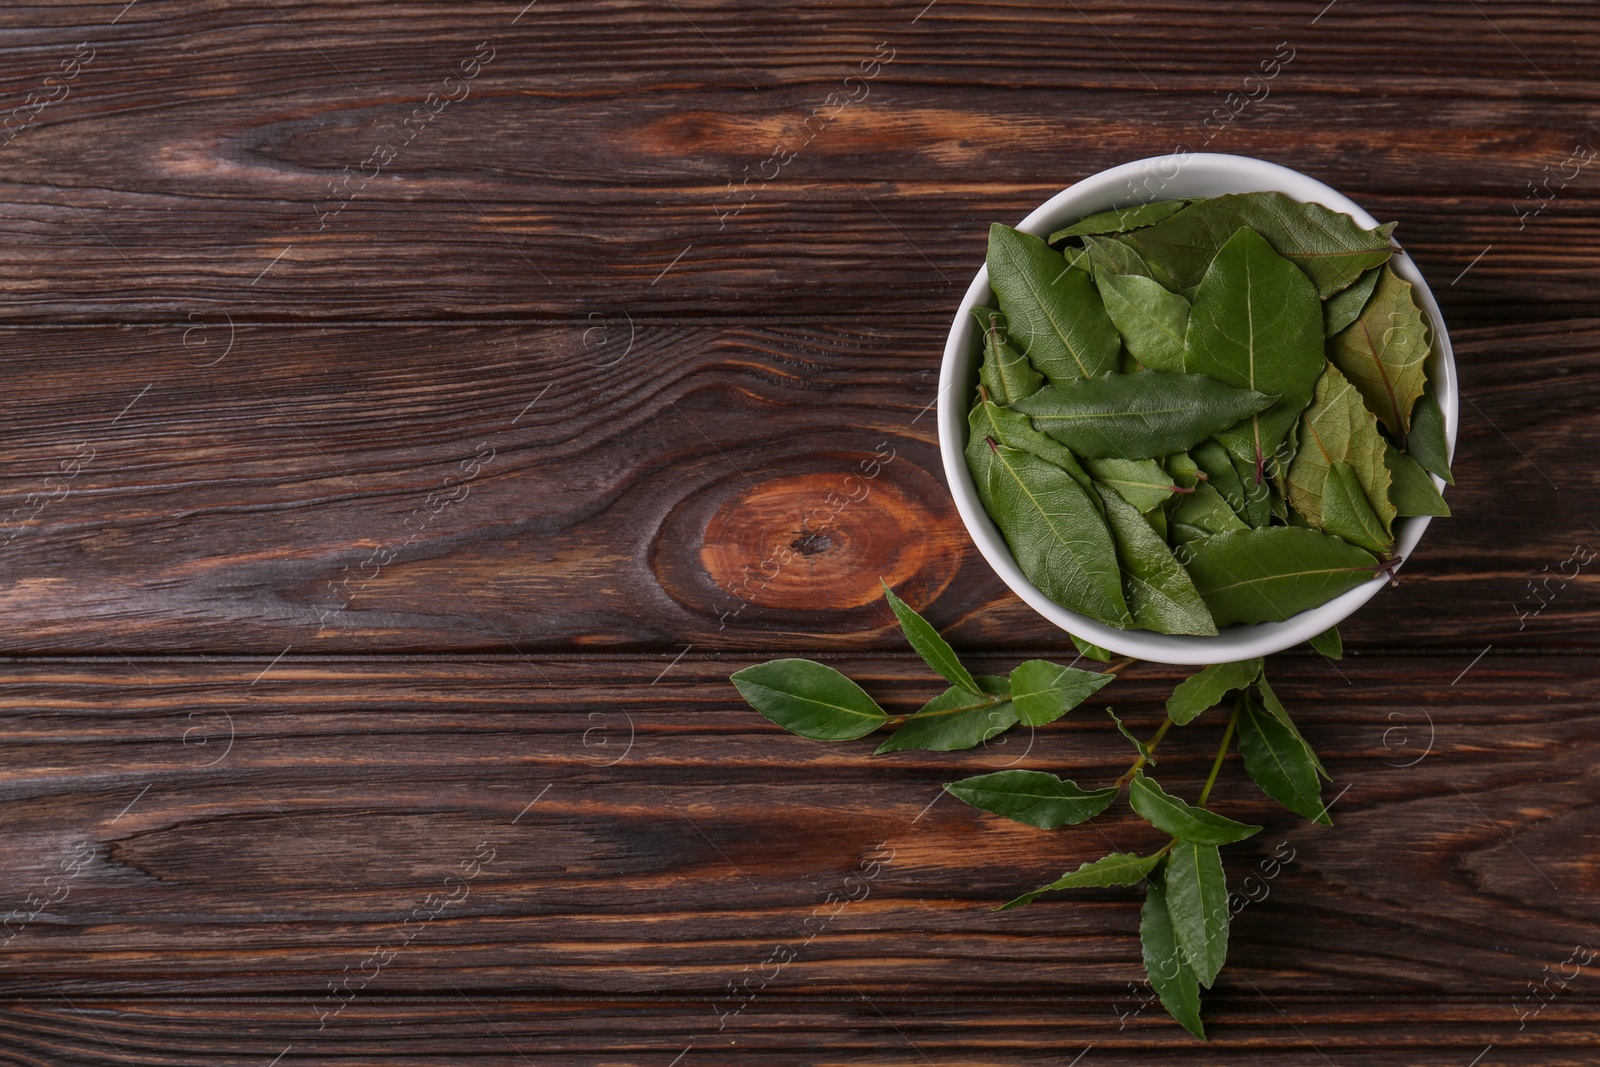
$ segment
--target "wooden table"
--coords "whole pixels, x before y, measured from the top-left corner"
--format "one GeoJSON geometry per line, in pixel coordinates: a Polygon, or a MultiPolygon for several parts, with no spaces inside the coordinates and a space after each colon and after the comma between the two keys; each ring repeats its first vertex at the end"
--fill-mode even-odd
{"type": "MultiPolygon", "coordinates": [[[[196,3],[116,2],[6,8],[1,161],[7,233],[0,256],[3,723],[0,1062],[20,1064],[823,1064],[1569,1065],[1599,1063],[1600,974],[1569,962],[1599,943],[1600,600],[1581,553],[1593,554],[1600,248],[1600,9],[1589,3],[908,3],[196,3]],[[1307,171],[1390,220],[1444,304],[1465,390],[1452,520],[1436,522],[1402,580],[1348,623],[1342,664],[1300,650],[1274,659],[1274,677],[1334,776],[1336,828],[1309,826],[1225,775],[1222,805],[1267,831],[1228,851],[1234,878],[1293,852],[1234,922],[1232,960],[1206,1004],[1212,1043],[1200,1046],[1147,1001],[1137,943],[1138,892],[1093,890],[996,915],[995,903],[1149,831],[1123,815],[1094,830],[1033,831],[937,798],[949,779],[1015,763],[1101,779],[1127,762],[1122,740],[1091,714],[969,753],[870,757],[870,744],[819,745],[781,734],[741,703],[727,674],[773,654],[825,657],[905,711],[937,690],[892,626],[875,584],[883,575],[986,669],[1071,652],[1065,638],[1010,595],[971,548],[944,488],[932,415],[942,338],[994,220],[1013,222],[1058,189],[1103,167],[1180,147],[1257,155],[1307,171]]],[[[1106,693],[1145,730],[1182,670],[1141,663],[1106,693]]],[[[1203,774],[1220,726],[1204,720],[1166,742],[1164,774],[1203,774]]]]}

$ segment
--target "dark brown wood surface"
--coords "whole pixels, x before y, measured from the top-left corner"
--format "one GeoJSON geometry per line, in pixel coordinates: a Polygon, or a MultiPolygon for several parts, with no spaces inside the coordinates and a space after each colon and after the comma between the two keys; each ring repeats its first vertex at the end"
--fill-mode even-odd
{"type": "MultiPolygon", "coordinates": [[[[1544,187],[1578,147],[1600,148],[1600,10],[1590,3],[804,3],[113,3],[0,10],[0,148],[0,611],[0,793],[0,1064],[802,1064],[1593,1065],[1600,1051],[1600,967],[1567,962],[1600,944],[1600,599],[1591,572],[1543,584],[1599,532],[1600,167],[1544,187]],[[1303,650],[1274,659],[1274,678],[1333,774],[1334,828],[1297,821],[1226,774],[1217,796],[1266,831],[1228,851],[1243,907],[1200,1046],[1149,1003],[1138,956],[1138,893],[1091,890],[997,915],[993,906],[1108,849],[1146,843],[1134,818],[1046,834],[978,814],[939,792],[951,778],[1014,765],[1109,779],[1126,766],[1126,742],[1090,714],[965,753],[872,757],[870,742],[821,746],[782,734],[742,704],[726,675],[773,654],[825,657],[903,711],[936,692],[877,596],[884,576],[989,671],[1068,650],[1066,639],[1007,592],[970,545],[945,489],[932,414],[943,338],[993,220],[1014,221],[1058,189],[1106,166],[1183,147],[1263,156],[1326,180],[1388,220],[1432,283],[1452,332],[1464,394],[1453,505],[1391,588],[1342,628],[1351,654],[1336,666],[1303,650]],[[1207,131],[1205,119],[1281,48],[1294,50],[1265,97],[1207,131]],[[415,118],[428,97],[478,57],[465,96],[415,118]],[[810,110],[864,83],[869,92],[808,135],[810,110]],[[838,508],[846,477],[877,457],[866,497],[838,508]]],[[[1181,669],[1135,663],[1105,694],[1148,731],[1181,669]]],[[[1203,720],[1163,744],[1163,776],[1203,778],[1220,726],[1203,720]]]]}

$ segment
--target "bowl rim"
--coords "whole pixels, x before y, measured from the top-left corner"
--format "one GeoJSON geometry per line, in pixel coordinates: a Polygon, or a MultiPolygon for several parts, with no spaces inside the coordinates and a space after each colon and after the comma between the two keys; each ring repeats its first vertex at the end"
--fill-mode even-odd
{"type": "MultiPolygon", "coordinates": [[[[1021,573],[1004,539],[980,503],[966,460],[968,399],[977,376],[976,320],[971,311],[992,298],[986,265],[979,268],[956,311],[942,356],[938,400],[938,438],[947,482],[967,532],[994,572],[1030,607],[1067,632],[1122,656],[1177,665],[1217,664],[1265,656],[1307,641],[1347,618],[1375,595],[1388,579],[1380,577],[1283,621],[1230,626],[1213,636],[1163,634],[1115,627],[1072,611],[1050,600],[1021,573]]],[[[1181,152],[1131,161],[1096,173],[1060,191],[1028,214],[1016,228],[1040,237],[1095,212],[1157,200],[1252,191],[1279,191],[1300,202],[1314,202],[1348,215],[1365,228],[1377,227],[1377,220],[1347,196],[1302,172],[1258,158],[1218,153],[1181,152]]],[[[1411,285],[1434,334],[1426,366],[1444,417],[1449,457],[1454,460],[1459,401],[1453,351],[1438,303],[1417,266],[1397,241],[1389,266],[1411,285]]],[[[1413,516],[1397,522],[1395,555],[1407,563],[1431,520],[1426,516],[1413,516]]],[[[1437,475],[1430,475],[1442,493],[1446,485],[1437,475]]]]}

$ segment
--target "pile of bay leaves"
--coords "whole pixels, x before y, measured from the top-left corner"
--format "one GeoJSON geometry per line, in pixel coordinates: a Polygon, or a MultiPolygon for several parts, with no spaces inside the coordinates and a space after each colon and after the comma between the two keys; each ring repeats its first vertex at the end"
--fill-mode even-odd
{"type": "Polygon", "coordinates": [[[1408,283],[1390,268],[1392,223],[1369,231],[1342,213],[1268,192],[1157,202],[1090,216],[1043,239],[997,224],[990,231],[987,265],[996,308],[976,308],[984,347],[966,457],[980,497],[1028,580],[1060,606],[1117,627],[1210,636],[1221,626],[1281,620],[1318,605],[1391,569],[1398,517],[1449,514],[1429,471],[1451,483],[1443,416],[1424,369],[1431,344],[1429,324],[1408,283]]]}

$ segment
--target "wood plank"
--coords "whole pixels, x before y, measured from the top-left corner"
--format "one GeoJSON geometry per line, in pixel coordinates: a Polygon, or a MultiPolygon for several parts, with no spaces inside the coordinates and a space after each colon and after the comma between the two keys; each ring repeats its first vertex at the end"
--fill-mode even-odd
{"type": "MultiPolygon", "coordinates": [[[[1139,849],[1161,837],[1125,813],[1107,814],[1100,828],[1044,833],[937,799],[941,782],[1010,765],[1050,768],[1087,783],[1113,779],[1132,753],[1102,717],[1088,712],[975,752],[872,758],[870,741],[827,746],[784,735],[742,704],[726,677],[748,659],[688,656],[387,661],[286,657],[263,672],[262,660],[14,662],[0,685],[8,744],[0,754],[7,832],[0,840],[0,902],[40,914],[10,913],[0,986],[7,996],[279,995],[318,998],[351,973],[370,972],[361,998],[433,992],[670,996],[715,1004],[783,945],[793,952],[771,992],[805,996],[1066,996],[1101,1005],[1139,982],[1136,891],[1084,891],[997,915],[993,906],[1110,848],[1139,849]]],[[[1596,719],[1600,684],[1586,658],[1490,653],[1459,682],[1457,658],[1364,656],[1334,668],[1312,655],[1275,660],[1276,687],[1325,758],[1337,828],[1315,828],[1275,808],[1229,769],[1213,798],[1220,809],[1268,829],[1228,852],[1241,900],[1218,997],[1418,998],[1503,1000],[1508,1019],[1527,988],[1595,938],[1596,719]]],[[[834,659],[895,710],[911,709],[939,688],[906,656],[834,659]]],[[[1158,771],[1167,787],[1194,795],[1222,727],[1205,718],[1164,742],[1158,771]]],[[[1180,670],[1139,665],[1103,692],[1138,731],[1149,733],[1180,670]]],[[[1593,992],[1573,981],[1572,998],[1594,1006],[1593,992]]]]}
{"type": "MultiPolygon", "coordinates": [[[[159,328],[14,330],[2,334],[12,381],[0,411],[8,428],[0,485],[0,607],[14,623],[0,634],[0,652],[37,654],[169,652],[557,651],[579,649],[899,649],[904,646],[875,589],[885,576],[965,646],[1059,649],[1065,637],[1010,595],[972,548],[944,487],[932,418],[941,327],[803,320],[765,327],[632,321],[619,316],[532,328],[265,328],[218,324],[201,333],[159,328]]],[[[1345,627],[1353,648],[1595,647],[1600,625],[1593,573],[1572,552],[1600,538],[1578,503],[1596,494],[1593,413],[1600,402],[1600,323],[1583,321],[1544,327],[1460,331],[1456,337],[1466,396],[1452,519],[1436,521],[1401,581],[1345,627]]]]}
{"type": "MultiPolygon", "coordinates": [[[[1265,95],[1225,123],[1202,124],[1307,14],[1288,3],[1254,4],[1246,27],[1206,10],[1091,10],[1094,21],[1008,5],[948,5],[913,26],[873,5],[832,5],[782,13],[698,11],[620,4],[624,19],[583,7],[547,5],[512,27],[502,4],[443,14],[418,4],[385,29],[338,8],[289,6],[271,20],[236,4],[196,12],[142,4],[110,29],[67,98],[46,108],[0,152],[0,190],[12,228],[0,257],[0,322],[165,322],[188,326],[193,315],[240,320],[463,319],[533,316],[845,313],[945,314],[980,262],[988,222],[1016,219],[1063,186],[1106,166],[1182,146],[1264,155],[1323,177],[1389,219],[1441,289],[1453,322],[1600,314],[1591,284],[1600,232],[1590,171],[1553,181],[1554,200],[1526,223],[1531,183],[1568,169],[1577,144],[1595,145],[1594,14],[1575,5],[1495,11],[1495,23],[1457,4],[1427,4],[1403,16],[1327,14],[1265,95]],[[414,107],[487,37],[494,53],[466,96],[417,127],[403,126],[414,107]],[[896,57],[814,136],[802,124],[888,36],[896,57]],[[363,166],[380,143],[395,148],[395,160],[363,166]],[[1468,61],[1480,75],[1467,92],[1454,77],[1468,61]],[[779,145],[796,157],[781,167],[771,162],[779,145]],[[1525,61],[1500,33],[1516,33],[1525,61]]],[[[21,100],[85,32],[77,9],[60,9],[58,28],[18,27],[12,88],[21,100]]]]}
{"type": "MultiPolygon", "coordinates": [[[[124,15],[115,1],[89,10],[69,5],[43,5],[0,12],[8,56],[33,59],[40,70],[50,47],[91,37],[128,61],[120,90],[132,103],[165,102],[192,92],[270,95],[305,88],[369,89],[390,84],[409,71],[449,67],[440,44],[472,47],[487,36],[520,74],[540,74],[523,88],[556,96],[569,82],[594,91],[669,91],[687,84],[764,91],[793,83],[837,80],[846,50],[890,39],[928,79],[939,83],[1036,89],[1124,83],[1149,89],[1140,72],[1164,87],[1231,87],[1288,36],[1296,52],[1286,70],[1328,91],[1362,82],[1413,79],[1489,95],[1527,95],[1520,81],[1567,100],[1595,86],[1592,51],[1600,41],[1600,17],[1580,1],[1543,4],[1490,0],[1465,11],[1449,0],[1419,0],[1402,10],[1338,5],[1324,13],[1291,0],[1251,0],[1223,13],[1201,4],[1087,2],[1070,12],[1040,0],[942,0],[932,9],[909,5],[892,9],[861,0],[800,4],[781,12],[755,5],[680,4],[680,11],[628,0],[544,0],[536,12],[496,0],[465,0],[446,9],[411,0],[395,3],[381,24],[363,19],[360,8],[287,0],[270,19],[243,0],[226,0],[201,8],[148,2],[124,15]]],[[[0,85],[13,90],[32,86],[23,68],[0,85]]]]}
{"type": "Polygon", "coordinates": [[[552,1064],[604,1067],[621,1062],[698,1067],[713,1063],[821,1067],[843,1064],[1062,1065],[1079,1055],[1081,1067],[1141,1067],[1161,1055],[1201,1067],[1289,1067],[1327,1060],[1351,1067],[1464,1067],[1492,1045],[1485,1067],[1589,1067],[1599,1018],[1592,1000],[1557,1001],[1534,1025],[1520,1032],[1500,1001],[1307,1001],[1301,998],[1224,997],[1205,1046],[1147,1012],[1119,1027],[1117,1015],[1090,1001],[1033,997],[973,1003],[887,997],[801,999],[776,994],[721,1031],[704,1004],[633,998],[558,1001],[449,996],[363,1002],[322,1031],[299,1003],[260,999],[160,1001],[73,998],[72,1004],[13,1002],[0,1012],[0,1035],[31,1062],[58,1064],[123,1063],[208,1067],[219,1063],[284,1065],[471,1063],[488,1067],[552,1064]]]}

